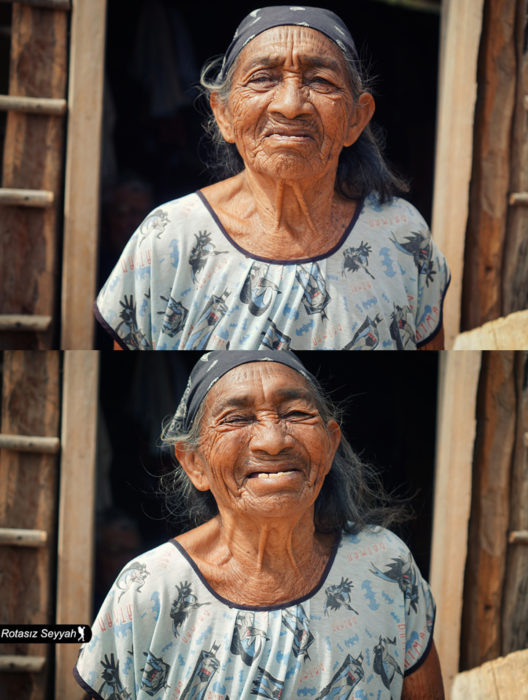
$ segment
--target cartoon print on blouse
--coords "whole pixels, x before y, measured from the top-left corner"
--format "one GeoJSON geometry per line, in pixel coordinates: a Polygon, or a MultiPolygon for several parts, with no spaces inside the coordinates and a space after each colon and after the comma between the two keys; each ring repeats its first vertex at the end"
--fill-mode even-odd
{"type": "Polygon", "coordinates": [[[408,315],[412,313],[410,307],[406,305],[402,307],[396,304],[393,304],[394,309],[391,315],[391,323],[389,327],[391,337],[395,342],[398,350],[403,350],[410,346],[415,347],[415,334],[413,328],[409,322],[407,321],[408,315]]]}
{"type": "Polygon", "coordinates": [[[207,231],[199,231],[197,234],[195,233],[196,242],[191,251],[188,262],[191,267],[191,271],[193,282],[197,283],[197,275],[205,266],[207,257],[214,255],[218,255],[228,252],[226,251],[216,251],[215,246],[211,241],[212,234],[207,231]]]}
{"type": "Polygon", "coordinates": [[[292,650],[295,656],[303,658],[303,656],[305,661],[310,658],[308,652],[309,647],[314,642],[314,637],[309,628],[309,620],[302,605],[297,605],[297,615],[287,609],[282,610],[282,622],[286,628],[292,632],[294,636],[292,650]]]}
{"type": "Polygon", "coordinates": [[[141,592],[146,580],[150,573],[147,569],[146,565],[137,561],[133,561],[121,572],[116,581],[116,586],[121,592],[118,598],[118,603],[126,591],[132,588],[136,590],[136,592],[141,592]]]}
{"type": "Polygon", "coordinates": [[[264,630],[259,629],[253,626],[255,614],[247,611],[239,611],[237,613],[230,650],[234,655],[240,655],[242,660],[245,664],[250,666],[263,649],[265,641],[268,639],[264,630]]]}
{"type": "Polygon", "coordinates": [[[148,350],[152,349],[150,344],[145,336],[138,328],[136,317],[136,307],[132,293],[129,298],[124,294],[124,300],[119,302],[122,308],[118,318],[122,319],[115,329],[118,335],[122,327],[126,335],[121,336],[123,341],[133,349],[138,350],[148,350]]]}
{"type": "Polygon", "coordinates": [[[410,601],[410,605],[416,613],[419,598],[416,572],[410,552],[406,560],[400,557],[393,558],[384,572],[378,569],[372,562],[370,572],[386,581],[398,584],[401,591],[406,599],[410,601]]]}
{"type": "Polygon", "coordinates": [[[166,307],[164,310],[156,312],[160,315],[164,315],[162,326],[162,332],[172,338],[182,330],[185,324],[188,314],[188,310],[181,302],[176,301],[170,294],[168,298],[160,294],[160,298],[167,303],[166,307]]]}
{"type": "Polygon", "coordinates": [[[328,700],[332,699],[341,700],[348,700],[351,696],[353,690],[364,677],[364,672],[362,664],[364,654],[360,653],[358,657],[354,658],[351,654],[348,654],[328,685],[317,695],[316,700],[328,700]]]}
{"type": "Polygon", "coordinates": [[[343,350],[372,350],[376,348],[379,343],[379,333],[377,329],[378,324],[383,320],[380,314],[376,314],[375,318],[371,319],[368,315],[351,340],[348,344],[344,346],[343,350]]]}
{"type": "Polygon", "coordinates": [[[264,669],[258,666],[258,671],[256,676],[252,683],[253,685],[251,692],[252,695],[278,700],[282,697],[282,693],[284,684],[284,680],[277,679],[264,669]]]}
{"type": "Polygon", "coordinates": [[[155,235],[159,239],[165,230],[170,221],[166,212],[162,209],[157,209],[146,217],[142,223],[140,224],[139,231],[141,237],[139,243],[140,246],[146,238],[151,235],[155,235]]]}
{"type": "Polygon", "coordinates": [[[196,323],[193,327],[188,343],[189,349],[200,350],[205,348],[216,327],[224,315],[226,314],[228,309],[225,301],[230,294],[226,289],[220,297],[212,294],[206,306],[198,318],[196,323]]]}
{"type": "Polygon", "coordinates": [[[329,586],[325,589],[326,598],[325,605],[324,614],[328,616],[328,610],[337,610],[342,606],[356,614],[360,614],[350,605],[351,599],[350,592],[353,586],[352,581],[342,576],[340,583],[329,586]]]}
{"type": "Polygon", "coordinates": [[[165,663],[161,657],[154,656],[151,651],[142,653],[147,657],[144,669],[141,669],[143,675],[141,679],[141,687],[146,693],[152,697],[164,688],[169,687],[166,682],[170,668],[169,664],[165,663]]]}
{"type": "Polygon", "coordinates": [[[403,674],[397,662],[388,650],[388,645],[396,645],[396,638],[392,639],[379,635],[379,643],[375,645],[373,649],[374,654],[373,667],[374,672],[380,676],[382,681],[386,688],[390,690],[391,683],[395,675],[398,674],[403,677],[403,674]]]}
{"type": "Polygon", "coordinates": [[[210,651],[203,649],[200,653],[194,670],[179,700],[204,700],[209,685],[214,675],[220,666],[220,661],[215,654],[221,645],[214,643],[210,651]]]}
{"type": "Polygon", "coordinates": [[[320,313],[323,319],[327,318],[325,310],[331,300],[330,294],[327,290],[325,280],[316,261],[310,265],[297,265],[295,276],[304,291],[302,301],[305,309],[308,314],[313,314],[320,313]]]}
{"type": "Polygon", "coordinates": [[[342,274],[344,275],[345,270],[354,272],[361,269],[369,275],[372,279],[376,279],[368,269],[368,258],[372,250],[371,246],[362,240],[358,247],[350,247],[344,250],[343,253],[344,257],[342,274]]]}
{"type": "Polygon", "coordinates": [[[109,660],[107,653],[100,662],[104,669],[102,673],[103,682],[98,691],[99,695],[110,693],[106,700],[129,700],[132,696],[123,685],[119,676],[119,661],[115,662],[114,654],[112,653],[109,660]]]}
{"type": "Polygon", "coordinates": [[[175,583],[178,593],[178,597],[173,601],[170,612],[170,616],[173,621],[173,631],[176,638],[179,633],[179,629],[188,616],[190,611],[203,605],[209,605],[209,603],[199,603],[197,598],[192,591],[191,585],[188,581],[184,581],[181,585],[175,583]]]}
{"type": "Polygon", "coordinates": [[[277,285],[265,276],[269,270],[269,265],[263,265],[255,261],[251,266],[243,286],[240,293],[240,299],[243,303],[248,304],[250,313],[255,316],[259,316],[266,312],[272,303],[276,295],[281,293],[277,285]]]}
{"type": "Polygon", "coordinates": [[[429,282],[432,282],[436,272],[432,258],[432,242],[430,236],[417,232],[412,232],[404,238],[406,242],[398,241],[394,233],[392,233],[392,241],[397,248],[404,253],[412,256],[419,273],[426,276],[426,286],[429,286],[429,282]]]}
{"type": "Polygon", "coordinates": [[[290,350],[291,337],[279,330],[271,318],[268,318],[269,326],[266,330],[262,332],[263,337],[261,342],[264,346],[274,350],[290,350]]]}

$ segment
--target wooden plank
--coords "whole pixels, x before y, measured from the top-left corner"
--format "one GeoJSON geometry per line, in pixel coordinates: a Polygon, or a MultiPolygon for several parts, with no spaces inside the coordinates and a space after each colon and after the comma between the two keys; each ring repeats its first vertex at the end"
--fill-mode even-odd
{"type": "Polygon", "coordinates": [[[65,99],[23,97],[11,95],[0,95],[0,110],[22,111],[27,113],[51,115],[64,115],[67,110],[67,104],[65,99]]]}
{"type": "MultiPolygon", "coordinates": [[[[524,539],[521,545],[519,534],[508,547],[505,580],[503,594],[502,646],[501,653],[506,654],[518,649],[528,648],[528,597],[526,591],[528,579],[528,540],[524,539]]],[[[527,438],[528,434],[528,353],[517,353],[515,359],[516,392],[517,398],[517,419],[511,481],[510,534],[521,533],[528,535],[528,446],[527,438]]]]}
{"type": "Polygon", "coordinates": [[[481,361],[481,352],[471,351],[461,353],[441,353],[439,388],[439,409],[437,435],[437,455],[435,471],[434,509],[431,564],[431,584],[437,603],[437,615],[435,629],[435,639],[442,667],[447,698],[453,678],[458,671],[462,605],[467,548],[466,535],[470,514],[472,468],[476,421],[476,401],[481,361]]]}
{"type": "Polygon", "coordinates": [[[477,85],[477,62],[482,22],[483,0],[451,0],[442,3],[442,39],[440,55],[440,79],[437,124],[437,140],[435,164],[435,178],[432,223],[432,233],[440,248],[447,257],[452,273],[452,280],[444,305],[444,320],[446,347],[450,348],[454,339],[460,328],[460,311],[464,254],[464,247],[469,205],[469,186],[471,174],[473,149],[473,127],[477,85]]]}
{"type": "Polygon", "coordinates": [[[98,238],[100,173],[106,12],[106,0],[77,0],[73,10],[71,32],[72,37],[68,97],[69,109],[64,212],[64,247],[62,277],[62,322],[61,345],[63,349],[85,349],[93,347],[93,334],[94,328],[92,306],[96,291],[97,249],[98,238]]]}
{"type": "Polygon", "coordinates": [[[502,315],[502,282],[510,181],[511,140],[516,94],[516,81],[512,78],[516,72],[515,19],[517,2],[510,0],[495,0],[485,3],[481,48],[478,73],[479,85],[477,109],[475,115],[475,140],[468,226],[466,238],[466,251],[462,303],[462,330],[470,330],[502,315]]]}
{"type": "Polygon", "coordinates": [[[42,547],[48,542],[47,532],[43,530],[34,530],[11,528],[0,528],[0,546],[42,547]]]}
{"type": "MultiPolygon", "coordinates": [[[[54,193],[55,203],[44,210],[25,207],[3,207],[0,218],[0,240],[2,244],[0,255],[0,314],[29,314],[53,316],[56,308],[58,243],[57,238],[58,204],[61,200],[62,181],[64,120],[49,116],[7,112],[2,178],[2,186],[6,188],[44,190],[54,193]]],[[[68,17],[66,13],[34,8],[14,3],[12,10],[12,27],[9,93],[21,96],[65,99],[67,71],[67,31],[68,17]]],[[[4,349],[40,348],[45,349],[52,346],[54,330],[53,325],[45,334],[15,334],[3,333],[0,342],[4,349]]]]}
{"type": "Polygon", "coordinates": [[[517,205],[518,206],[522,205],[523,206],[528,206],[528,193],[524,192],[514,192],[510,194],[509,200],[509,204],[513,206],[517,205]]]}
{"type": "Polygon", "coordinates": [[[512,313],[505,317],[490,321],[475,329],[459,334],[452,345],[454,350],[478,349],[483,350],[505,350],[528,349],[528,310],[512,313]]]}
{"type": "Polygon", "coordinates": [[[46,661],[45,657],[35,656],[0,655],[0,672],[14,672],[18,673],[22,672],[37,673],[43,669],[46,661]]]}
{"type": "MultiPolygon", "coordinates": [[[[99,353],[94,351],[65,352],[63,391],[62,447],[59,516],[59,538],[56,623],[91,623],[94,518],[95,508],[95,467],[99,353]]],[[[71,671],[77,659],[78,647],[64,644],[56,646],[55,700],[84,698],[83,693],[73,678],[71,671]]]]}
{"type": "Polygon", "coordinates": [[[60,442],[59,438],[53,437],[10,435],[3,433],[0,436],[0,449],[8,449],[29,452],[33,452],[51,454],[56,454],[60,448],[60,442]]]}
{"type": "Polygon", "coordinates": [[[18,314],[0,314],[0,331],[23,332],[33,331],[40,332],[46,331],[49,327],[52,320],[51,316],[22,315],[18,314]]]}
{"type": "Polygon", "coordinates": [[[451,700],[512,700],[528,700],[528,650],[523,650],[488,662],[477,668],[458,674],[453,685],[451,700]]]}
{"type": "MultiPolygon", "coordinates": [[[[0,570],[2,574],[2,594],[0,598],[0,621],[9,624],[42,624],[53,622],[53,596],[51,592],[51,583],[54,573],[57,473],[57,455],[0,450],[0,527],[47,531],[48,545],[35,549],[24,547],[0,547],[0,570]]],[[[60,394],[60,358],[57,352],[17,352],[3,352],[1,424],[5,433],[39,435],[56,438],[59,430],[60,394]]],[[[26,677],[17,673],[0,674],[0,697],[28,700],[45,700],[49,669],[47,665],[28,685],[26,677]]],[[[25,655],[46,658],[50,652],[49,644],[0,643],[0,655],[25,655]]]]}
{"type": "MultiPolygon", "coordinates": [[[[525,38],[528,34],[528,0],[517,0],[516,34],[515,39],[517,63],[516,80],[517,88],[515,114],[514,112],[511,157],[511,191],[528,194],[528,122],[527,118],[528,101],[528,54],[525,43],[525,38]]],[[[502,284],[502,314],[507,314],[520,309],[528,308],[528,246],[526,242],[526,232],[528,228],[528,207],[514,206],[508,213],[502,284]]]]}
{"type": "Polygon", "coordinates": [[[19,188],[0,188],[0,206],[14,206],[37,207],[50,207],[53,203],[55,198],[53,192],[45,190],[31,190],[19,188]]]}
{"type": "Polygon", "coordinates": [[[17,3],[18,4],[25,5],[38,8],[44,8],[56,10],[67,10],[71,9],[71,0],[0,0],[0,2],[11,4],[17,3]]]}
{"type": "MultiPolygon", "coordinates": [[[[508,536],[508,542],[511,544],[528,544],[528,530],[511,530],[508,536]]],[[[521,484],[522,487],[525,484],[521,484]]]]}
{"type": "Polygon", "coordinates": [[[516,395],[514,361],[514,352],[491,352],[483,355],[477,416],[478,428],[473,468],[472,509],[468,538],[468,554],[464,592],[463,627],[461,641],[461,669],[472,668],[501,655],[502,596],[506,562],[506,545],[509,526],[510,479],[516,420],[516,395]]]}

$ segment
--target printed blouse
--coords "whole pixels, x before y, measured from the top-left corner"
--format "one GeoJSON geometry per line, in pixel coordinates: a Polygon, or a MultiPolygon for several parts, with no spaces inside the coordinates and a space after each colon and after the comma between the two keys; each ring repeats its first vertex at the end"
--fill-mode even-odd
{"type": "Polygon", "coordinates": [[[230,700],[257,698],[355,698],[385,700],[400,697],[404,677],[417,669],[426,658],[431,645],[435,609],[429,586],[423,579],[406,545],[396,535],[383,528],[366,528],[357,535],[343,534],[336,542],[326,569],[314,590],[300,599],[268,607],[241,605],[223,598],[212,589],[189,554],[174,539],[139,557],[122,570],[94,622],[91,641],[82,647],[74,675],[91,698],[109,700],[230,700]]]}
{"type": "Polygon", "coordinates": [[[98,319],[123,348],[143,350],[267,349],[303,350],[318,349],[414,349],[428,342],[441,327],[443,299],[451,276],[446,261],[434,242],[423,218],[411,204],[399,197],[381,206],[373,195],[359,203],[355,214],[339,242],[326,254],[300,260],[274,260],[252,255],[231,239],[201,191],[164,204],[149,215],[132,236],[97,299],[95,312],[98,319]]]}

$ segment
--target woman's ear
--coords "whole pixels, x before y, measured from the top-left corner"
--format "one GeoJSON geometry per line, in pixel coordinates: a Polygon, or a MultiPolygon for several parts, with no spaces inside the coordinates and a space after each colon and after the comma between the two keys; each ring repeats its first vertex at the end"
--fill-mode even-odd
{"type": "Polygon", "coordinates": [[[217,92],[212,92],[210,96],[210,104],[213,114],[224,139],[227,143],[233,143],[235,142],[231,116],[227,103],[221,100],[217,92]]]}
{"type": "Polygon", "coordinates": [[[203,462],[198,450],[190,450],[182,443],[175,443],[174,450],[176,458],[197,490],[202,491],[206,491],[210,490],[209,481],[203,467],[203,462]]]}
{"type": "Polygon", "coordinates": [[[329,471],[332,465],[335,455],[340,443],[341,439],[341,430],[339,424],[334,419],[330,419],[327,424],[327,431],[329,438],[330,443],[329,450],[330,455],[328,471],[329,471]]]}
{"type": "Polygon", "coordinates": [[[360,93],[360,95],[354,107],[354,111],[350,125],[345,139],[344,146],[350,146],[355,143],[370,121],[375,111],[375,102],[373,96],[367,92],[360,93]]]}

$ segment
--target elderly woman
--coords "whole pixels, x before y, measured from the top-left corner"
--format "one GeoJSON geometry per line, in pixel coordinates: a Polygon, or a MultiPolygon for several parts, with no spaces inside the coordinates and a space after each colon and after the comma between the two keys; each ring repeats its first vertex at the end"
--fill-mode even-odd
{"type": "Polygon", "coordinates": [[[208,352],[197,362],[167,437],[178,461],[173,488],[181,509],[198,526],[142,556],[123,569],[93,625],[93,640],[82,648],[75,674],[82,687],[95,698],[221,699],[314,697],[318,699],[358,697],[435,699],[443,697],[442,682],[432,638],[434,606],[428,585],[422,578],[405,543],[385,528],[368,524],[383,517],[384,510],[373,506],[374,492],[365,479],[364,469],[341,434],[331,406],[312,377],[292,353],[267,351],[208,352]]]}
{"type": "Polygon", "coordinates": [[[231,176],[202,190],[161,206],[147,217],[131,239],[98,298],[95,313],[120,347],[132,349],[390,349],[441,348],[442,304],[450,273],[421,216],[409,203],[395,196],[404,186],[386,167],[369,126],[375,102],[364,86],[354,42],[343,22],[330,10],[283,5],[253,11],[240,24],[221,64],[207,65],[202,74],[202,84],[209,95],[219,160],[231,176]]]}

